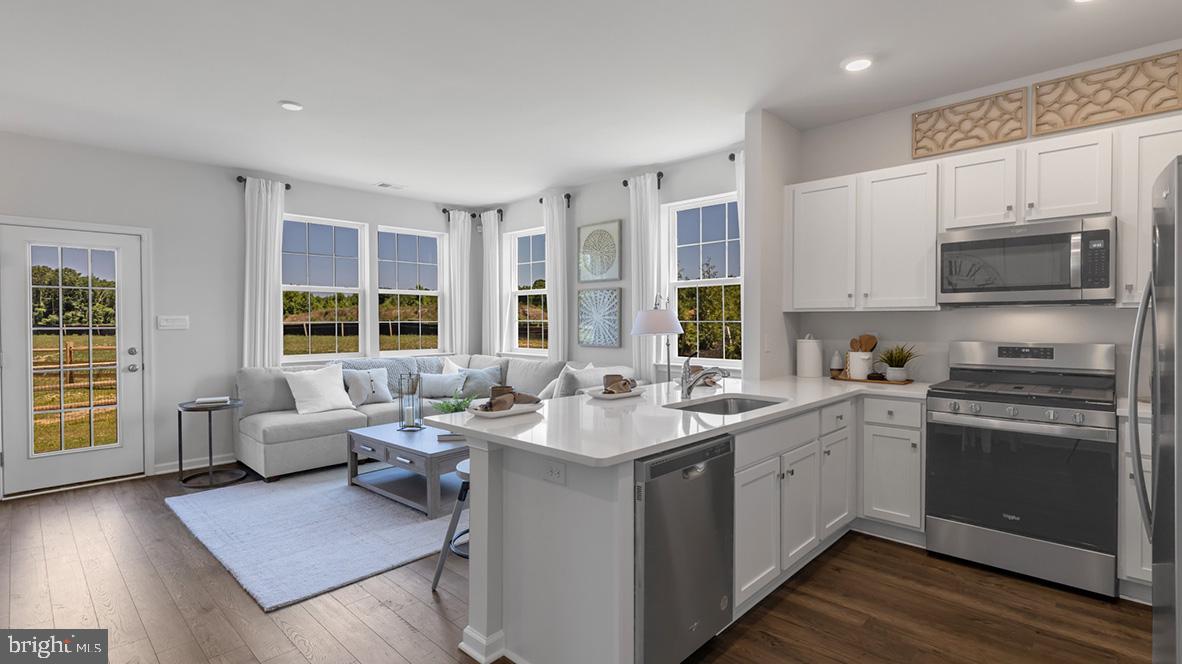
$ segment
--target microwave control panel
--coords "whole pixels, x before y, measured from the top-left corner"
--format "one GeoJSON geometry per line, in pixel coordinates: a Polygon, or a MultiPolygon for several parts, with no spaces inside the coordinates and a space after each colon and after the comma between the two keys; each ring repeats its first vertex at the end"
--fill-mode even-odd
{"type": "Polygon", "coordinates": [[[1086,289],[1095,288],[1110,288],[1111,237],[1108,231],[1085,231],[1082,235],[1081,287],[1086,289]]]}

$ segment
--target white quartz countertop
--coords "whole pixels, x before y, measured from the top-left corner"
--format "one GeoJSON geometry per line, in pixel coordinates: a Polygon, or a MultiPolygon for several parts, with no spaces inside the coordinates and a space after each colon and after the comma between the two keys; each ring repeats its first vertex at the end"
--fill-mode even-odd
{"type": "Polygon", "coordinates": [[[763,397],[779,401],[774,405],[734,415],[696,413],[664,407],[682,401],[677,383],[663,383],[641,387],[642,396],[617,400],[604,400],[582,395],[547,400],[539,412],[497,419],[481,418],[465,413],[430,416],[426,420],[430,425],[469,437],[587,466],[609,466],[630,461],[718,435],[738,431],[862,395],[920,400],[925,398],[929,384],[916,382],[905,386],[841,382],[825,378],[788,378],[764,380],[725,379],[719,388],[696,388],[689,402],[712,399],[727,393],[763,397]]]}

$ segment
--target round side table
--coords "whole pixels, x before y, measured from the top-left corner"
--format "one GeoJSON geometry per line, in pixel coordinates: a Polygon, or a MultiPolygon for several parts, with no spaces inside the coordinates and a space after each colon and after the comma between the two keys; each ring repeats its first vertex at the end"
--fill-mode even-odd
{"type": "Polygon", "coordinates": [[[178,481],[184,486],[194,488],[207,488],[227,485],[239,481],[246,475],[246,471],[238,468],[215,470],[213,466],[213,448],[212,419],[214,411],[233,410],[242,407],[245,403],[240,399],[232,399],[228,402],[207,404],[190,401],[180,403],[177,407],[178,437],[178,481]],[[209,464],[206,470],[193,473],[186,477],[183,468],[183,437],[182,416],[184,412],[206,413],[208,424],[208,444],[209,464]]]}

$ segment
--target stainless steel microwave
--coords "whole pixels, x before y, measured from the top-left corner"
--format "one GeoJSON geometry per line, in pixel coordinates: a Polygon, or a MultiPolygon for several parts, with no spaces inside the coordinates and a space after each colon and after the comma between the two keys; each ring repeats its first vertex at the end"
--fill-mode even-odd
{"type": "Polygon", "coordinates": [[[940,305],[1034,304],[1044,303],[1085,304],[1114,302],[1115,297],[1116,217],[1097,217],[1048,222],[1037,222],[1006,227],[958,230],[939,233],[938,240],[940,280],[937,300],[940,305]]]}

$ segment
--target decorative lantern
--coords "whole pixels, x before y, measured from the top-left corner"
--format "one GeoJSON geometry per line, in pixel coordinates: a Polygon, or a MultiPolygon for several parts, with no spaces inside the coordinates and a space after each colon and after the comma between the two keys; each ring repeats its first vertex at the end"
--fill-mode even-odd
{"type": "Polygon", "coordinates": [[[417,373],[399,375],[399,429],[406,431],[417,431],[424,428],[422,416],[421,400],[419,390],[421,376],[417,373]]]}

